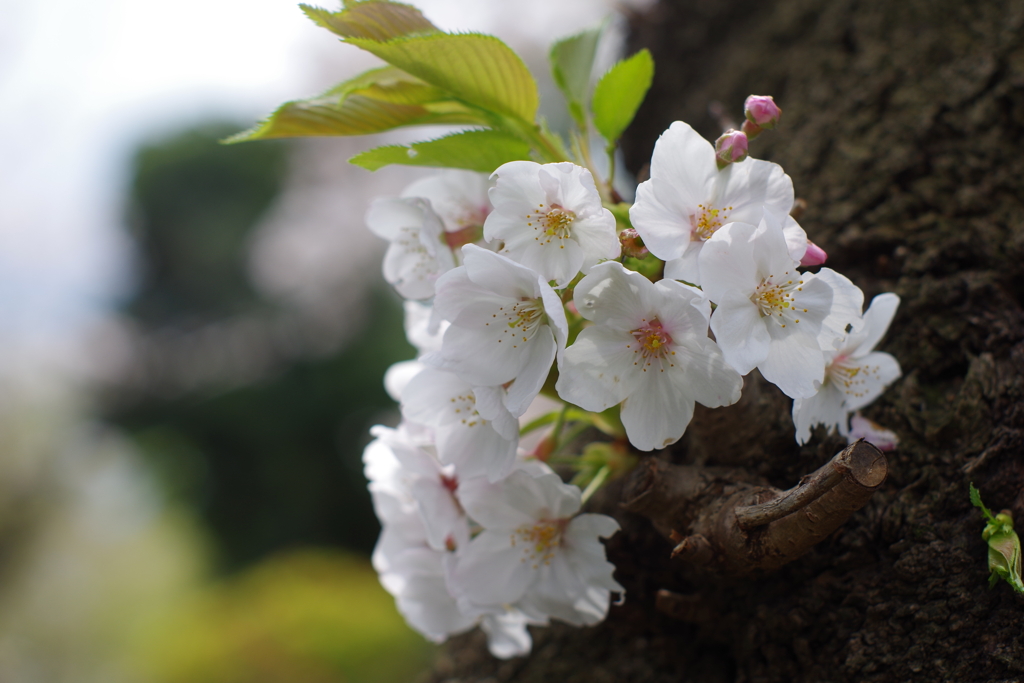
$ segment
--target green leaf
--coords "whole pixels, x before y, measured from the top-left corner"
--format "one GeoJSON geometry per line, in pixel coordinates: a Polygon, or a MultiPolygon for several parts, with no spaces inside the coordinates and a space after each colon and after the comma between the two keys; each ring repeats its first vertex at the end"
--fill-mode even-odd
{"type": "Polygon", "coordinates": [[[649,52],[645,49],[625,60],[618,62],[600,79],[594,90],[592,105],[595,127],[609,143],[615,143],[632,121],[652,82],[654,70],[653,60],[649,52]]]}
{"type": "Polygon", "coordinates": [[[452,99],[449,94],[393,67],[388,66],[371,70],[338,85],[319,96],[285,103],[263,122],[224,141],[230,143],[259,139],[314,136],[357,135],[380,132],[403,126],[429,124],[482,124],[487,123],[479,113],[452,99]]]}
{"type": "Polygon", "coordinates": [[[426,19],[418,9],[409,5],[381,0],[365,0],[361,2],[346,2],[343,11],[333,12],[320,8],[304,4],[299,5],[305,14],[317,24],[344,38],[362,38],[384,41],[403,36],[415,34],[436,33],[440,30],[426,19]]]}
{"type": "Polygon", "coordinates": [[[982,503],[979,490],[971,482],[969,485],[969,494],[970,500],[973,506],[980,508],[983,514],[989,521],[993,523],[995,522],[995,518],[989,509],[982,503]]]}
{"type": "Polygon", "coordinates": [[[495,37],[481,34],[454,34],[436,33],[429,35],[406,36],[383,42],[365,38],[350,38],[346,41],[375,55],[392,65],[446,91],[456,98],[485,110],[515,117],[532,123],[538,106],[538,95],[535,81],[523,62],[509,47],[495,37]]]}
{"type": "Polygon", "coordinates": [[[496,130],[472,130],[409,145],[393,145],[381,147],[362,153],[350,159],[351,163],[373,171],[391,164],[468,169],[484,173],[490,173],[507,161],[529,160],[530,145],[514,136],[496,130]]]}
{"type": "Polygon", "coordinates": [[[556,42],[552,47],[549,56],[555,82],[565,96],[568,103],[570,112],[579,125],[584,125],[584,112],[597,45],[604,30],[604,24],[598,27],[584,31],[556,42]]]}

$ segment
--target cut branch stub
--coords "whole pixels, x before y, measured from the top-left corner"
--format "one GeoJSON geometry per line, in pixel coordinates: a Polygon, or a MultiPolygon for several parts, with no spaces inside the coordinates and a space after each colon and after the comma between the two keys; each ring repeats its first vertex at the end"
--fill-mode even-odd
{"type": "Polygon", "coordinates": [[[881,451],[865,441],[858,441],[837,454],[832,460],[788,491],[750,484],[739,479],[737,471],[672,465],[652,458],[632,476],[625,490],[625,509],[648,517],[659,531],[677,543],[673,555],[695,568],[717,574],[742,575],[761,570],[773,570],[797,558],[831,533],[862,507],[887,477],[887,461],[881,451]]]}

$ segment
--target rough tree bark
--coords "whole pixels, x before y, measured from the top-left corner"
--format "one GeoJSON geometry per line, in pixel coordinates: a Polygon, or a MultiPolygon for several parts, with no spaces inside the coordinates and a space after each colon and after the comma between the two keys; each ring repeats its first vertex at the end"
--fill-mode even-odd
{"type": "MultiPolygon", "coordinates": [[[[865,507],[808,554],[775,572],[738,579],[696,580],[669,557],[673,546],[646,519],[620,509],[621,488],[612,487],[593,504],[621,521],[623,529],[607,546],[628,598],[597,628],[536,628],[533,655],[504,663],[490,658],[478,633],[457,638],[443,650],[430,681],[622,682],[811,681],[1024,681],[1024,600],[1002,583],[989,591],[981,517],[968,502],[967,484],[973,480],[992,509],[1009,508],[1024,527],[1024,140],[1024,1],[967,2],[948,0],[719,0],[662,2],[633,20],[633,47],[649,46],[658,65],[655,84],[625,145],[629,166],[638,171],[649,158],[654,140],[674,119],[686,120],[711,139],[719,132],[707,104],[715,100],[738,117],[746,94],[772,94],[784,109],[783,126],[752,143],[753,155],[782,163],[809,207],[800,222],[830,256],[829,265],[846,274],[871,297],[886,290],[898,293],[903,302],[882,348],[899,358],[905,375],[865,414],[900,434],[900,448],[889,455],[888,478],[865,507]],[[689,622],[671,618],[657,608],[659,591],[688,597],[689,622]]],[[[698,413],[684,438],[666,457],[675,463],[740,468],[784,490],[823,464],[846,444],[818,430],[809,446],[797,447],[789,417],[790,401],[755,376],[748,378],[740,405],[698,413]]]]}

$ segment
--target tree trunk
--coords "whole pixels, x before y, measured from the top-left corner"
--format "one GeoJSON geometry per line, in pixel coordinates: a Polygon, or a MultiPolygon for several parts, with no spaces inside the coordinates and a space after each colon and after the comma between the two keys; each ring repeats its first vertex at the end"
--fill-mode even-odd
{"type": "MultiPolygon", "coordinates": [[[[657,68],[654,86],[625,143],[628,166],[642,174],[657,136],[675,119],[687,121],[712,140],[721,131],[707,104],[739,116],[748,94],[773,94],[784,111],[780,128],[751,142],[752,155],[782,164],[808,206],[800,224],[829,254],[829,266],[847,275],[871,297],[886,290],[898,293],[903,303],[881,348],[899,359],[905,374],[864,414],[899,434],[899,449],[890,453],[888,478],[863,509],[803,557],[775,572],[728,580],[696,580],[669,556],[673,546],[646,519],[623,511],[615,485],[594,500],[594,507],[619,518],[623,528],[607,545],[628,596],[597,628],[534,628],[535,648],[531,657],[504,662],[489,657],[480,633],[456,638],[443,650],[429,681],[624,682],[807,681],[1024,681],[1024,599],[1002,582],[989,590],[982,517],[968,502],[968,482],[974,481],[990,509],[1009,509],[1024,529],[1024,142],[1024,1],[969,2],[946,0],[719,0],[662,3],[632,20],[634,48],[651,48],[657,68]],[[669,617],[655,599],[663,588],[687,601],[688,622],[669,617]]],[[[752,373],[736,407],[698,412],[683,439],[666,457],[676,463],[736,467],[784,490],[826,462],[846,444],[818,428],[809,446],[797,447],[789,414],[791,402],[752,373]]]]}

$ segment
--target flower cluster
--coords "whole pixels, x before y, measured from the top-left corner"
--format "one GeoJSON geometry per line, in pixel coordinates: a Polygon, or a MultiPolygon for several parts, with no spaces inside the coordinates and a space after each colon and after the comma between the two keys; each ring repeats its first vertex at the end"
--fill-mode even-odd
{"type": "Polygon", "coordinates": [[[374,427],[374,439],[363,455],[375,510],[384,527],[372,558],[385,588],[395,596],[399,609],[411,626],[436,643],[479,624],[487,632],[491,652],[500,658],[526,654],[532,645],[526,624],[546,624],[551,616],[579,626],[596,624],[605,617],[612,592],[624,591],[612,578],[613,566],[605,560],[600,538],[614,535],[619,524],[605,515],[582,514],[580,489],[564,483],[548,466],[537,460],[515,459],[508,474],[492,482],[489,476],[462,476],[457,465],[441,463],[431,429],[406,422],[397,429],[374,427]]]}
{"type": "MultiPolygon", "coordinates": [[[[607,516],[579,513],[586,498],[603,480],[595,480],[584,495],[541,461],[573,445],[561,435],[565,420],[600,429],[648,452],[680,440],[699,403],[712,409],[739,401],[745,375],[755,369],[792,399],[797,441],[805,444],[816,423],[849,435],[851,414],[873,401],[901,372],[893,356],[873,351],[897,310],[895,294],[880,294],[862,314],[863,294],[851,281],[831,269],[801,270],[826,258],[790,213],[794,205],[793,183],[779,165],[748,157],[744,132],[725,155],[684,123],[676,122],[657,140],[649,179],[639,186],[628,219],[609,210],[590,171],[572,163],[508,162],[487,177],[463,171],[446,172],[413,185],[399,198],[377,200],[366,217],[372,231],[390,241],[383,274],[406,299],[407,332],[420,357],[394,366],[385,379],[389,392],[400,403],[403,422],[397,429],[377,427],[365,455],[366,473],[383,529],[373,562],[409,623],[434,641],[478,625],[487,632],[493,654],[506,658],[529,651],[528,626],[554,618],[583,626],[605,618],[612,593],[621,592],[599,539],[614,535],[619,525],[607,516]],[[556,424],[532,455],[520,446],[520,432],[537,424],[556,424]],[[541,400],[558,399],[563,407],[527,427],[520,424],[541,400]]],[[[778,120],[779,110],[768,97],[748,101],[748,120],[767,131],[778,120]]]]}
{"type": "Polygon", "coordinates": [[[528,627],[556,619],[585,626],[604,619],[613,594],[624,594],[602,544],[619,529],[611,517],[581,512],[594,492],[635,465],[633,450],[654,451],[680,440],[700,404],[712,409],[739,402],[745,375],[754,370],[792,399],[796,441],[806,444],[816,425],[892,449],[898,436],[858,413],[901,374],[896,359],[875,349],[899,305],[895,294],[880,294],[864,313],[864,295],[848,278],[824,266],[828,256],[803,230],[792,181],[779,165],[751,157],[753,141],[780,125],[783,111],[770,96],[748,96],[740,128],[715,106],[724,133],[712,144],[683,122],[674,122],[655,144],[648,180],[637,186],[633,205],[622,201],[616,181],[616,149],[654,81],[654,60],[646,49],[618,61],[594,82],[602,26],[558,40],[548,53],[553,79],[567,106],[567,130],[554,134],[539,116],[539,89],[524,62],[497,37],[445,32],[404,1],[346,2],[338,12],[302,5],[315,23],[385,62],[311,98],[286,102],[263,122],[228,141],[313,135],[358,135],[412,126],[466,126],[438,137],[366,150],[349,161],[370,171],[394,164],[448,169],[410,185],[400,196],[375,200],[365,217],[370,230],[388,242],[383,276],[405,300],[406,333],[418,356],[390,367],[384,379],[403,416],[397,428],[375,427],[363,459],[382,530],[372,561],[410,624],[433,641],[479,625],[487,634],[493,654],[508,658],[531,649],[528,627]],[[593,143],[600,135],[608,163],[602,164],[593,143]]]}

